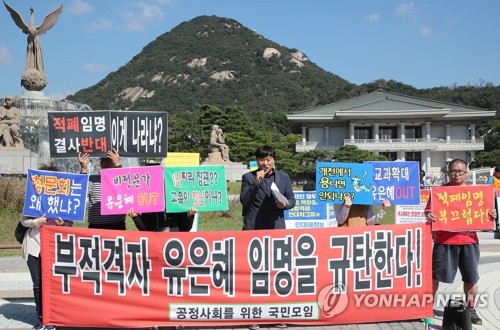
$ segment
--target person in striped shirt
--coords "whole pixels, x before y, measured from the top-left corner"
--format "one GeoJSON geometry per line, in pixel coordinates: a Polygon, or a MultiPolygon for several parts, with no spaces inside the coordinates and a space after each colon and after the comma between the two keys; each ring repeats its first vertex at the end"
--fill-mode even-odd
{"type": "MultiPolygon", "coordinates": [[[[126,214],[112,215],[101,215],[101,174],[96,175],[90,175],[89,178],[88,199],[89,203],[88,214],[88,228],[108,229],[119,230],[126,230],[126,214]]],[[[108,151],[108,157],[100,157],[100,165],[101,169],[112,168],[117,168],[121,167],[121,163],[119,154],[114,148],[110,151],[108,151]]],[[[87,173],[87,168],[89,160],[89,155],[86,153],[79,153],[78,158],[81,168],[80,173],[85,174],[87,173]]]]}

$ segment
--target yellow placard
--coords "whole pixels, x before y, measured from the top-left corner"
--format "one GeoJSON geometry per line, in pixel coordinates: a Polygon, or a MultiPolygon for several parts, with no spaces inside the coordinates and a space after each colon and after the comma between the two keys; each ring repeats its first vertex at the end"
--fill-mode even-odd
{"type": "Polygon", "coordinates": [[[200,164],[200,154],[198,153],[191,153],[173,152],[169,152],[166,157],[164,161],[165,166],[199,166],[200,164]]]}

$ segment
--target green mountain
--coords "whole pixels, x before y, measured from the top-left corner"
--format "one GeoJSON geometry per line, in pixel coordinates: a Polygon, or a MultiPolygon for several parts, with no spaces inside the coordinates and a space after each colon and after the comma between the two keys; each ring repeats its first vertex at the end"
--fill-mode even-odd
{"type": "Polygon", "coordinates": [[[314,153],[304,156],[295,154],[295,142],[300,141],[300,136],[291,134],[285,114],[338,101],[380,89],[391,92],[488,109],[497,112],[497,119],[479,126],[477,132],[485,141],[485,152],[477,156],[478,164],[498,164],[500,137],[500,87],[485,82],[478,86],[458,86],[418,89],[400,82],[382,79],[360,85],[355,85],[336,75],[322,69],[308,59],[306,54],[280,45],[249,29],[232,19],[213,16],[201,16],[180,24],[169,32],[165,33],[149,44],[127,64],[109,75],[97,84],[71,95],[66,99],[90,105],[93,109],[147,111],[169,111],[169,151],[199,152],[203,158],[208,152],[209,133],[213,124],[217,124],[224,128],[233,161],[246,161],[251,158],[256,147],[263,144],[271,144],[280,149],[280,156],[291,170],[302,168],[300,164],[319,156],[314,153]]]}
{"type": "Polygon", "coordinates": [[[279,111],[290,112],[336,101],[340,98],[345,98],[355,86],[342,78],[322,69],[308,59],[306,55],[297,50],[284,47],[243,26],[235,20],[213,16],[201,16],[181,24],[149,44],[127,64],[109,75],[96,85],[82,90],[67,99],[88,104],[94,109],[118,109],[178,112],[182,110],[191,109],[197,104],[210,104],[222,108],[228,106],[240,106],[250,113],[258,112],[279,111]]]}

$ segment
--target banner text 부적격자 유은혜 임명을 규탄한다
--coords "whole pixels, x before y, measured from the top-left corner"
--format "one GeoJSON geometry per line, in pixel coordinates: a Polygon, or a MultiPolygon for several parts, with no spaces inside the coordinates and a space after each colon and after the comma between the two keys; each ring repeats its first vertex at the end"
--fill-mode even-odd
{"type": "Polygon", "coordinates": [[[413,224],[339,228],[279,230],[202,232],[194,233],[166,233],[47,227],[42,229],[42,277],[44,302],[43,309],[44,322],[61,325],[86,327],[95,326],[144,327],[153,324],[165,326],[222,326],[252,324],[288,323],[316,325],[377,322],[399,320],[403,316],[409,320],[432,316],[431,250],[432,246],[430,225],[425,223],[413,224]],[[85,306],[87,313],[80,313],[71,306],[85,306]],[[145,319],[143,310],[149,311],[145,319]]]}

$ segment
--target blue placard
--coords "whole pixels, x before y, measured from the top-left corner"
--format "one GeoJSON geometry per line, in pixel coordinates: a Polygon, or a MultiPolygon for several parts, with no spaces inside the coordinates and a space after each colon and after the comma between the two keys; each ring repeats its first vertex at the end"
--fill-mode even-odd
{"type": "Polygon", "coordinates": [[[27,175],[25,199],[23,211],[24,216],[39,217],[45,214],[46,218],[55,219],[59,217],[64,220],[83,221],[85,217],[85,213],[88,187],[88,175],[59,172],[36,170],[29,169],[27,175]]]}
{"type": "Polygon", "coordinates": [[[312,192],[294,191],[294,194],[296,202],[295,207],[289,210],[285,210],[284,215],[286,220],[327,220],[327,204],[321,203],[321,204],[316,201],[316,193],[312,192]]]}
{"type": "Polygon", "coordinates": [[[374,182],[372,188],[372,193],[374,204],[381,204],[381,201],[386,198],[390,201],[392,205],[415,205],[420,204],[420,174],[419,163],[415,161],[370,161],[364,163],[373,165],[374,177],[374,182]]]}
{"type": "Polygon", "coordinates": [[[304,191],[294,191],[294,194],[296,201],[295,207],[289,210],[285,210],[284,214],[285,220],[286,229],[315,228],[336,227],[337,223],[332,204],[322,203],[318,203],[316,200],[316,192],[304,191]]]}
{"type": "Polygon", "coordinates": [[[372,192],[371,188],[373,184],[373,166],[369,164],[339,163],[333,162],[318,162],[316,165],[316,193],[317,191],[316,201],[323,203],[328,202],[336,204],[342,204],[347,194],[351,197],[353,204],[372,205],[373,201],[372,192]]]}

